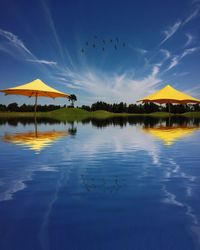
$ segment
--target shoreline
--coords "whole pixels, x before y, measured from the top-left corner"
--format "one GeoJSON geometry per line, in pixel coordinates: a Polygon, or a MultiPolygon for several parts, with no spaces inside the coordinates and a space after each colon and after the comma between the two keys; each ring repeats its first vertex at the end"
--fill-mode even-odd
{"type": "MultiPolygon", "coordinates": [[[[107,118],[118,117],[148,117],[163,118],[167,118],[173,116],[179,117],[194,118],[200,118],[200,112],[189,112],[181,114],[171,114],[167,112],[156,112],[147,114],[147,113],[140,114],[134,113],[113,113],[106,111],[102,110],[94,111],[89,111],[91,112],[82,109],[76,108],[62,108],[60,109],[48,112],[38,112],[36,113],[36,117],[45,118],[51,118],[61,120],[67,120],[81,120],[89,118],[103,119],[107,118]]],[[[35,117],[35,116],[34,112],[0,112],[0,119],[3,118],[21,118],[25,117],[30,118],[35,117]]]]}

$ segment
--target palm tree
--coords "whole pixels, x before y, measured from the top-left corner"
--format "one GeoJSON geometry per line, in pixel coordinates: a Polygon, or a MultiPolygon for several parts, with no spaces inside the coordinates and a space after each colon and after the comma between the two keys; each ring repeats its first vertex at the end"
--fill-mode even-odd
{"type": "Polygon", "coordinates": [[[67,100],[71,102],[71,106],[74,107],[74,102],[78,100],[77,99],[76,95],[72,94],[69,96],[69,100],[67,100]]]}

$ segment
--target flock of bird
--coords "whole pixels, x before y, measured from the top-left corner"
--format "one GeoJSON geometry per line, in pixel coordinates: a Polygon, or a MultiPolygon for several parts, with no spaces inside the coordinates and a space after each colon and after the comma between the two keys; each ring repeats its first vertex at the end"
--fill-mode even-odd
{"type": "Polygon", "coordinates": [[[108,47],[108,45],[110,45],[112,46],[114,50],[116,50],[121,47],[126,47],[126,43],[123,41],[119,41],[121,40],[117,37],[115,38],[105,39],[97,38],[99,37],[95,35],[92,41],[86,41],[84,45],[81,50],[81,53],[85,53],[87,49],[92,48],[92,49],[99,48],[103,51],[105,51],[108,47]]]}

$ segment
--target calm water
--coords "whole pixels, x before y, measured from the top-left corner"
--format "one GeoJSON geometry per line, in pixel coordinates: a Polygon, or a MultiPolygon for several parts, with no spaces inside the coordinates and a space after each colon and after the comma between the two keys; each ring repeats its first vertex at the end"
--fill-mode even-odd
{"type": "Polygon", "coordinates": [[[1,121],[0,132],[0,250],[7,250],[74,250],[168,250],[187,250],[200,249],[200,120],[150,120],[133,118],[124,120],[118,119],[100,121],[96,120],[79,123],[59,123],[55,121],[37,121],[37,125],[30,120],[17,120],[1,121]]]}

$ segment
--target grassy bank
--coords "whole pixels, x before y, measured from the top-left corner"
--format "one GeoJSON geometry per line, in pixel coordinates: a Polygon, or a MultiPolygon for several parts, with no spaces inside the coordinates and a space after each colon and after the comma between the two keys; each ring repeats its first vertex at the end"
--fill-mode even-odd
{"type": "Polygon", "coordinates": [[[184,116],[190,118],[200,118],[200,112],[189,112],[182,114],[184,116]]]}
{"type": "MultiPolygon", "coordinates": [[[[91,112],[84,110],[76,108],[74,109],[61,109],[50,112],[47,114],[52,118],[53,118],[61,120],[78,120],[76,121],[83,120],[89,118],[103,119],[113,117],[132,116],[138,116],[138,114],[117,113],[112,113],[107,111],[101,110],[91,112]]],[[[139,115],[141,115],[140,113],[139,115]]]]}
{"type": "MultiPolygon", "coordinates": [[[[165,118],[165,117],[174,116],[174,114],[170,114],[167,112],[157,112],[149,114],[138,114],[118,113],[113,113],[101,110],[92,112],[89,112],[85,110],[77,108],[64,108],[56,110],[49,112],[40,112],[36,113],[37,117],[51,118],[63,121],[80,121],[89,118],[93,118],[102,119],[112,117],[133,116],[147,116],[165,118]]],[[[21,118],[26,117],[34,117],[34,113],[32,112],[0,112],[0,118],[17,118],[17,117],[21,118]]],[[[200,118],[200,112],[190,112],[179,115],[182,116],[194,118],[200,118]]]]}

